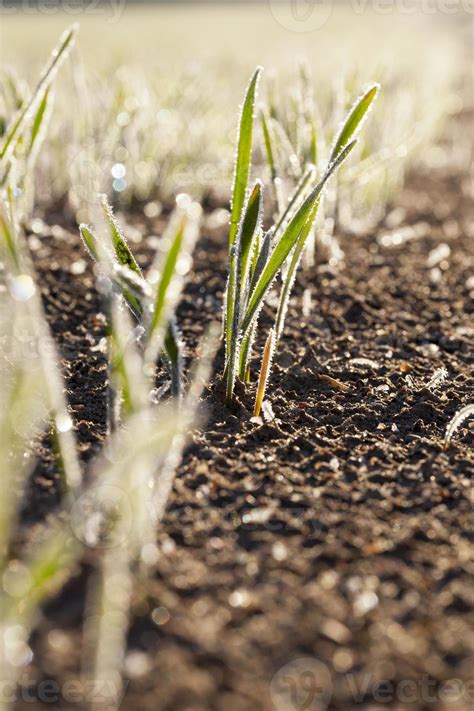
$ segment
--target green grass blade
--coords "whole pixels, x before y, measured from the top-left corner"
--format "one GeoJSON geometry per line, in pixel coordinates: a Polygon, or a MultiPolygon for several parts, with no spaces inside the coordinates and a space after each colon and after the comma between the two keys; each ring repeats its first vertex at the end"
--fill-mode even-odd
{"type": "Polygon", "coordinates": [[[226,370],[227,374],[226,397],[226,404],[229,405],[232,400],[236,374],[236,363],[239,351],[239,339],[240,301],[239,297],[240,291],[240,272],[239,268],[240,260],[240,234],[230,251],[229,260],[229,276],[227,292],[226,355],[226,370]],[[231,308],[228,307],[232,304],[231,308]]]}
{"type": "Polygon", "coordinates": [[[241,112],[238,131],[238,144],[233,183],[228,251],[229,255],[228,279],[225,297],[224,322],[224,328],[226,348],[226,366],[227,366],[232,348],[233,327],[235,320],[234,314],[236,306],[237,284],[238,276],[237,271],[239,259],[235,245],[238,234],[247,193],[247,189],[250,172],[252,155],[252,139],[255,103],[258,82],[262,67],[257,67],[248,87],[241,112]]]}
{"type": "Polygon", "coordinates": [[[17,111],[21,108],[25,101],[25,92],[23,84],[19,79],[12,67],[4,67],[1,76],[3,87],[5,102],[8,106],[12,107],[12,111],[17,111]]]}
{"type": "Polygon", "coordinates": [[[148,311],[146,307],[151,300],[153,294],[152,290],[144,278],[126,266],[115,264],[112,275],[113,281],[121,289],[124,294],[128,292],[140,303],[145,319],[148,311]]]}
{"type": "Polygon", "coordinates": [[[145,360],[150,364],[154,363],[163,346],[170,366],[173,383],[176,389],[180,389],[181,352],[180,337],[173,320],[173,314],[184,285],[184,279],[192,264],[192,254],[199,232],[200,207],[195,203],[191,203],[187,208],[179,208],[171,218],[167,236],[170,241],[170,247],[164,255],[160,255],[159,263],[153,266],[150,272],[157,284],[153,299],[153,307],[150,322],[148,329],[145,353],[145,360]]]}
{"type": "MultiPolygon", "coordinates": [[[[3,566],[8,552],[8,544],[17,519],[18,508],[23,492],[25,482],[31,469],[30,463],[25,460],[24,453],[30,444],[29,437],[34,428],[43,428],[41,407],[46,399],[43,382],[37,377],[38,371],[31,368],[31,363],[9,363],[5,357],[0,365],[1,388],[0,395],[0,460],[8,464],[2,474],[2,495],[0,499],[0,570],[3,566]],[[21,402],[21,410],[17,405],[21,402]]],[[[12,324],[7,324],[2,306],[1,339],[12,337],[13,329],[19,319],[13,314],[12,324]]],[[[12,306],[9,302],[5,309],[12,313],[12,306]]]]}
{"type": "Polygon", "coordinates": [[[170,310],[169,299],[170,287],[175,277],[177,263],[183,247],[187,223],[187,218],[184,214],[179,221],[175,234],[165,260],[154,298],[154,307],[149,329],[146,356],[147,361],[154,362],[154,361],[162,343],[164,357],[170,372],[173,395],[179,397],[182,393],[182,349],[179,332],[174,318],[169,316],[170,310]]]}
{"type": "Polygon", "coordinates": [[[240,117],[238,133],[238,144],[237,155],[234,173],[234,178],[232,194],[232,202],[229,237],[229,250],[234,243],[238,229],[242,211],[244,205],[250,172],[252,153],[252,139],[255,103],[258,83],[262,68],[258,67],[255,72],[248,87],[244,101],[240,117]]]}
{"type": "Polygon", "coordinates": [[[262,182],[257,181],[247,202],[238,234],[229,257],[229,272],[228,299],[227,306],[232,301],[232,309],[227,312],[227,336],[229,345],[226,353],[227,359],[227,391],[226,400],[229,405],[232,399],[240,348],[239,329],[240,315],[249,292],[249,263],[252,249],[262,215],[262,182]]]}
{"type": "MultiPolygon", "coordinates": [[[[252,266],[248,290],[248,294],[252,293],[267,263],[270,254],[273,235],[273,231],[269,230],[264,236],[259,249],[259,245],[255,241],[255,246],[258,250],[255,262],[252,266]]],[[[243,382],[248,382],[248,374],[247,370],[253,343],[256,333],[256,322],[254,325],[242,339],[239,356],[239,379],[243,382]]],[[[247,303],[245,303],[245,309],[247,308],[247,303]]]]}
{"type": "Polygon", "coordinates": [[[53,78],[55,73],[66,56],[68,51],[74,44],[78,29],[78,25],[74,25],[62,35],[57,46],[52,53],[40,76],[38,83],[29,100],[20,109],[17,117],[14,121],[13,125],[7,132],[6,138],[0,151],[0,160],[5,159],[14,149],[24,129],[30,118],[30,114],[37,100],[50,84],[53,78]]]}
{"type": "MultiPolygon", "coordinates": [[[[81,471],[77,457],[71,419],[68,413],[64,392],[63,380],[58,366],[59,360],[50,332],[49,326],[44,315],[42,303],[38,290],[34,289],[31,294],[22,304],[22,317],[31,336],[39,343],[48,341],[50,345],[47,349],[40,350],[39,365],[46,392],[47,406],[57,430],[57,441],[68,492],[77,490],[82,480],[81,471]]],[[[25,237],[21,231],[16,229],[13,201],[10,202],[10,216],[5,205],[0,199],[0,232],[6,244],[8,253],[12,259],[7,265],[7,275],[14,278],[27,279],[34,283],[35,279],[29,261],[25,237]]],[[[11,191],[7,192],[11,201],[11,191]]]]}
{"type": "Polygon", "coordinates": [[[250,381],[248,367],[253,345],[255,339],[257,323],[255,318],[252,326],[242,340],[239,357],[239,378],[241,381],[246,383],[250,381]]]}
{"type": "Polygon", "coordinates": [[[90,255],[96,262],[100,262],[98,242],[96,236],[88,225],[81,223],[79,226],[80,235],[86,248],[90,255]]]}
{"type": "Polygon", "coordinates": [[[48,110],[53,101],[54,95],[49,86],[45,92],[41,101],[40,102],[33,121],[28,152],[28,156],[30,156],[35,145],[41,134],[41,130],[48,114],[48,110]]]}
{"type": "Polygon", "coordinates": [[[88,225],[80,224],[79,231],[84,244],[91,257],[101,266],[105,274],[111,278],[116,288],[119,290],[136,319],[140,320],[144,311],[143,304],[144,299],[142,297],[147,290],[147,285],[140,272],[130,268],[127,263],[123,265],[115,262],[112,256],[99,240],[94,232],[88,225]]]}
{"type": "MultiPolygon", "coordinates": [[[[139,271],[135,271],[126,264],[118,264],[111,252],[107,250],[90,227],[81,223],[79,230],[84,243],[91,256],[100,266],[104,276],[108,277],[113,288],[104,281],[103,289],[99,288],[101,299],[101,308],[106,317],[107,326],[106,331],[108,347],[108,377],[107,400],[108,430],[112,432],[117,429],[121,412],[128,418],[141,407],[146,400],[145,387],[143,383],[143,373],[136,349],[132,326],[127,319],[127,315],[118,308],[116,293],[121,295],[135,318],[140,322],[147,311],[147,305],[151,300],[151,290],[139,271]]],[[[107,211],[106,218],[111,233],[121,246],[119,231],[111,212],[107,211]]]]}
{"type": "Polygon", "coordinates": [[[289,266],[285,276],[280,295],[275,324],[275,341],[278,342],[284,327],[284,322],[288,306],[289,300],[297,269],[303,250],[306,240],[312,229],[320,203],[320,199],[318,198],[307,221],[302,230],[291,258],[289,266]]]}
{"type": "Polygon", "coordinates": [[[176,270],[176,265],[183,246],[183,241],[187,224],[187,219],[184,215],[179,221],[175,234],[165,260],[156,291],[154,302],[154,307],[149,329],[149,338],[152,338],[158,326],[162,324],[163,320],[163,315],[165,310],[167,293],[176,270]]]}
{"type": "Polygon", "coordinates": [[[183,389],[183,363],[181,337],[174,316],[169,320],[164,342],[164,356],[170,370],[171,382],[171,390],[174,397],[181,398],[183,389]]]}
{"type": "Polygon", "coordinates": [[[28,582],[20,597],[6,596],[2,617],[9,617],[29,630],[34,621],[34,616],[40,603],[60,588],[69,576],[81,553],[81,545],[71,531],[69,525],[52,525],[41,543],[33,548],[30,552],[27,560],[22,564],[29,573],[25,578],[28,582]]]}
{"type": "Polygon", "coordinates": [[[296,205],[303,195],[308,184],[315,175],[315,166],[310,166],[295,187],[289,198],[286,206],[280,215],[274,229],[274,234],[277,235],[288,216],[292,213],[296,205]]]}
{"type": "Polygon", "coordinates": [[[103,212],[109,231],[115,255],[119,264],[124,265],[141,276],[141,271],[128,245],[125,237],[114,215],[111,207],[107,199],[106,195],[100,195],[100,201],[103,212]]]}
{"type": "Polygon", "coordinates": [[[273,230],[269,230],[264,236],[262,242],[251,277],[249,292],[252,293],[267,263],[270,254],[273,236],[274,234],[273,230]]]}
{"type": "MultiPolygon", "coordinates": [[[[100,195],[100,201],[106,223],[108,228],[115,257],[120,265],[128,267],[133,272],[140,277],[142,277],[142,273],[128,245],[125,237],[114,215],[111,207],[107,199],[106,195],[100,195]]],[[[124,298],[134,314],[139,318],[143,313],[143,305],[139,299],[128,289],[123,289],[124,298]]]]}
{"type": "Polygon", "coordinates": [[[147,394],[141,359],[137,350],[135,337],[129,314],[121,309],[117,302],[117,298],[111,298],[109,340],[110,374],[118,397],[121,393],[121,405],[124,416],[128,418],[145,407],[147,394]]]}
{"type": "Polygon", "coordinates": [[[255,242],[255,237],[261,221],[263,212],[263,187],[261,181],[257,181],[250,195],[243,221],[240,239],[240,271],[241,291],[246,286],[248,278],[249,262],[255,242]]]}
{"type": "Polygon", "coordinates": [[[375,83],[360,97],[357,99],[349,112],[334,142],[329,161],[330,164],[338,157],[341,152],[347,145],[356,132],[361,126],[379,90],[379,84],[375,83]]]}
{"type": "Polygon", "coordinates": [[[11,260],[18,270],[20,266],[19,255],[13,226],[9,216],[7,207],[4,201],[0,199],[0,226],[1,250],[0,254],[5,250],[11,260]]]}
{"type": "MultiPolygon", "coordinates": [[[[48,85],[38,105],[32,121],[31,129],[28,136],[26,131],[22,140],[25,146],[24,164],[21,173],[17,179],[17,186],[21,191],[22,196],[21,206],[22,218],[23,223],[27,217],[32,215],[34,202],[34,182],[35,166],[37,157],[46,134],[53,107],[54,99],[54,91],[52,87],[48,85]]],[[[12,165],[12,160],[7,166],[5,175],[5,179],[8,180],[10,166],[12,165]]]]}
{"type": "Polygon", "coordinates": [[[353,141],[341,152],[336,160],[330,165],[322,178],[291,219],[281,238],[279,239],[270,256],[266,266],[261,275],[250,298],[248,307],[242,325],[242,334],[246,334],[255,316],[262,304],[267,291],[276,275],[300,236],[307,221],[312,217],[314,208],[327,181],[349,154],[358,141],[353,141]]]}

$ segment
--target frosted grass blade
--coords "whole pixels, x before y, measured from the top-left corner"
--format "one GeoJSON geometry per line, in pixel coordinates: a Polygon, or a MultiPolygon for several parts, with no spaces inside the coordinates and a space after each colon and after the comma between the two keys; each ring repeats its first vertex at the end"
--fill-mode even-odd
{"type": "Polygon", "coordinates": [[[322,178],[294,215],[274,248],[250,298],[249,303],[242,325],[242,332],[245,336],[255,316],[262,304],[266,293],[276,275],[300,236],[306,223],[311,217],[314,219],[313,209],[318,202],[323,189],[327,181],[356,145],[357,141],[353,141],[340,153],[338,157],[328,168],[322,178]]]}
{"type": "Polygon", "coordinates": [[[120,287],[122,292],[129,292],[142,306],[143,313],[146,314],[148,309],[146,308],[152,299],[153,293],[151,288],[144,278],[126,266],[115,264],[112,273],[113,281],[120,287]]]}
{"type": "Polygon", "coordinates": [[[60,587],[70,573],[72,567],[77,560],[82,546],[75,537],[68,524],[64,525],[52,525],[45,538],[40,544],[31,549],[26,560],[23,564],[29,574],[24,578],[28,580],[28,586],[22,593],[20,598],[9,597],[10,605],[7,606],[8,613],[28,627],[32,624],[35,611],[40,603],[60,587]]]}
{"type": "Polygon", "coordinates": [[[252,153],[252,139],[255,103],[258,83],[262,68],[258,66],[248,86],[240,117],[238,133],[238,145],[236,162],[234,172],[234,178],[232,194],[232,202],[229,237],[229,250],[234,243],[237,233],[242,211],[244,205],[250,172],[252,153]]]}
{"type": "Polygon", "coordinates": [[[252,158],[252,139],[255,103],[257,89],[261,68],[258,66],[251,80],[247,90],[239,121],[237,154],[234,172],[232,195],[228,253],[229,257],[228,278],[225,299],[224,322],[224,329],[226,344],[226,366],[232,346],[231,340],[234,321],[234,310],[236,305],[237,281],[238,277],[237,272],[238,257],[236,253],[235,246],[246,198],[252,158]]]}
{"type": "Polygon", "coordinates": [[[99,195],[100,202],[109,231],[114,251],[119,264],[124,265],[141,276],[141,271],[128,245],[125,237],[114,215],[106,195],[99,195]]]}
{"type": "Polygon", "coordinates": [[[105,276],[111,279],[115,287],[123,297],[129,308],[137,320],[140,321],[144,312],[142,300],[139,295],[143,295],[147,290],[147,285],[141,274],[140,270],[131,270],[127,263],[124,265],[116,262],[113,255],[109,252],[98,238],[92,229],[88,225],[80,224],[79,229],[80,234],[86,248],[90,255],[100,266],[105,276]]]}
{"type": "Polygon", "coordinates": [[[240,313],[240,272],[239,268],[240,260],[240,238],[239,236],[231,249],[229,257],[229,278],[227,294],[227,304],[226,341],[226,370],[227,374],[226,397],[226,404],[230,404],[232,400],[236,374],[236,362],[239,350],[239,345],[240,335],[239,331],[240,313]]]}
{"type": "Polygon", "coordinates": [[[133,579],[131,568],[132,560],[128,546],[122,545],[105,551],[100,568],[95,574],[93,595],[90,595],[91,618],[84,633],[87,658],[83,658],[88,687],[105,689],[100,698],[92,696],[88,711],[100,711],[105,706],[112,711],[118,709],[123,697],[122,665],[126,646],[126,635],[128,630],[133,579]],[[120,594],[117,594],[117,583],[120,587],[120,594]]]}
{"type": "MultiPolygon", "coordinates": [[[[38,344],[47,342],[50,346],[46,349],[39,349],[39,360],[41,371],[41,376],[44,380],[48,406],[53,424],[53,432],[57,442],[61,468],[65,476],[64,485],[69,493],[76,491],[83,479],[75,447],[75,441],[72,429],[72,422],[67,409],[62,376],[58,366],[60,360],[45,317],[41,298],[37,289],[33,288],[27,298],[17,303],[22,312],[21,316],[29,334],[38,344]]],[[[5,204],[0,200],[0,228],[5,240],[9,240],[8,253],[13,256],[7,269],[7,274],[13,282],[19,279],[35,283],[34,273],[27,256],[28,252],[23,233],[17,229],[14,214],[8,215],[5,204]]],[[[10,204],[12,213],[14,203],[10,204]]]]}
{"type": "Polygon", "coordinates": [[[116,298],[111,298],[109,343],[110,373],[117,395],[122,395],[122,408],[124,416],[128,418],[140,410],[146,405],[147,391],[141,359],[137,350],[136,341],[129,314],[121,309],[116,298]]]}
{"type": "MultiPolygon", "coordinates": [[[[115,256],[119,264],[127,267],[141,278],[142,273],[129,247],[125,237],[114,215],[111,207],[105,194],[99,197],[105,220],[108,228],[111,241],[115,256]]],[[[143,305],[127,288],[124,292],[124,296],[134,314],[139,318],[143,313],[143,305]]]]}
{"type": "Polygon", "coordinates": [[[196,203],[191,203],[185,208],[178,208],[171,219],[167,236],[171,243],[166,255],[160,255],[160,263],[155,264],[150,271],[150,275],[158,281],[152,302],[153,306],[147,337],[145,351],[145,360],[150,364],[154,363],[161,349],[164,348],[171,372],[174,394],[180,394],[182,377],[181,339],[173,315],[184,285],[184,280],[192,265],[192,255],[199,232],[200,206],[196,203]]]}
{"type": "Polygon", "coordinates": [[[43,69],[35,89],[30,98],[19,111],[17,118],[14,120],[13,125],[7,132],[6,138],[0,151],[0,160],[6,159],[13,151],[29,119],[33,108],[37,100],[50,84],[57,70],[75,41],[78,29],[78,25],[73,25],[70,29],[63,33],[56,48],[52,52],[50,58],[43,69]]]}
{"type": "Polygon", "coordinates": [[[251,251],[262,213],[262,183],[258,180],[247,202],[238,235],[230,253],[229,264],[230,271],[235,275],[233,284],[229,283],[228,299],[228,306],[231,300],[234,306],[228,312],[228,317],[232,312],[232,321],[227,320],[227,334],[229,345],[227,353],[227,393],[226,397],[227,403],[231,402],[235,382],[237,362],[239,356],[240,340],[239,335],[240,315],[249,292],[248,285],[248,268],[251,251]]]}
{"type": "Polygon", "coordinates": [[[164,349],[163,354],[167,362],[170,371],[172,391],[173,396],[181,398],[183,385],[182,383],[183,367],[182,348],[181,335],[176,322],[173,316],[169,321],[164,341],[164,349]]]}
{"type": "Polygon", "coordinates": [[[320,202],[319,198],[316,202],[310,215],[302,230],[292,255],[288,269],[285,275],[280,295],[275,324],[275,341],[278,342],[284,327],[284,320],[286,315],[288,304],[298,265],[307,239],[313,227],[320,202]]]}
{"type": "Polygon", "coordinates": [[[272,228],[264,235],[262,242],[251,276],[249,291],[252,293],[268,261],[270,254],[274,232],[272,228]]]}
{"type": "Polygon", "coordinates": [[[152,339],[158,327],[163,325],[163,316],[166,309],[166,302],[169,289],[176,271],[176,265],[180,254],[183,247],[183,243],[188,222],[186,215],[184,215],[179,218],[175,234],[170,247],[167,253],[157,286],[154,302],[153,313],[150,324],[148,338],[152,339]]]}
{"type": "Polygon", "coordinates": [[[253,343],[255,339],[257,323],[257,319],[254,319],[252,326],[242,340],[239,359],[239,377],[241,381],[246,383],[250,382],[250,378],[249,361],[251,354],[253,343]]]}
{"type": "Polygon", "coordinates": [[[263,211],[263,187],[261,181],[257,181],[249,198],[242,226],[242,230],[240,240],[240,269],[241,291],[246,288],[249,274],[249,263],[252,251],[255,244],[255,238],[261,222],[263,211]]]}
{"type": "Polygon", "coordinates": [[[33,148],[37,148],[37,143],[42,135],[44,135],[44,128],[47,122],[48,115],[50,112],[54,98],[54,94],[50,87],[48,87],[45,92],[43,97],[40,102],[34,118],[29,142],[28,155],[28,160],[31,159],[33,148]]]}
{"type": "MultiPolygon", "coordinates": [[[[41,407],[46,397],[42,383],[38,383],[37,371],[26,367],[31,364],[18,363],[14,365],[4,358],[0,364],[0,460],[6,463],[2,478],[3,491],[0,500],[0,569],[8,552],[9,534],[16,521],[18,504],[21,498],[23,487],[31,467],[31,463],[23,457],[29,443],[29,432],[37,427],[42,427],[41,407]],[[43,398],[38,399],[39,393],[43,398]],[[21,402],[21,409],[17,406],[21,402]]],[[[14,318],[7,331],[7,321],[2,312],[2,325],[1,338],[8,337],[7,332],[12,333],[14,326],[18,326],[18,319],[14,318]]],[[[11,304],[8,304],[8,309],[11,313],[11,304]]]]}
{"type": "Polygon", "coordinates": [[[81,223],[79,226],[80,235],[88,252],[93,259],[98,262],[100,261],[99,252],[99,248],[97,242],[97,237],[89,226],[85,224],[81,223]]]}
{"type": "MultiPolygon", "coordinates": [[[[253,292],[258,281],[268,261],[270,254],[273,236],[273,230],[269,230],[264,237],[251,275],[247,298],[245,305],[245,309],[247,308],[248,296],[253,292]]],[[[242,382],[248,382],[248,362],[250,357],[252,346],[256,333],[256,322],[254,327],[250,329],[248,333],[243,336],[240,349],[239,364],[239,377],[242,382]]]]}
{"type": "Polygon", "coordinates": [[[329,160],[330,164],[339,156],[341,152],[347,145],[358,129],[360,129],[365,118],[371,106],[379,91],[379,84],[375,83],[360,97],[357,99],[349,112],[334,142],[329,160]]]}
{"type": "Polygon", "coordinates": [[[8,214],[7,206],[3,200],[0,200],[0,231],[2,251],[5,251],[17,269],[20,267],[18,249],[12,223],[8,214]]]}

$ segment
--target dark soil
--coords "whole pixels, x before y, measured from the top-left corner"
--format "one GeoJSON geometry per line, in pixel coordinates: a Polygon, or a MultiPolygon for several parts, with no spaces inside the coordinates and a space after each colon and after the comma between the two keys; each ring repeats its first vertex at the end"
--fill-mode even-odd
{"type": "MultiPolygon", "coordinates": [[[[473,437],[469,421],[456,433],[447,452],[442,449],[446,424],[460,407],[474,401],[473,286],[466,283],[474,273],[474,223],[467,177],[446,168],[412,177],[396,202],[396,210],[371,234],[340,234],[346,268],[336,271],[321,263],[299,275],[268,394],[276,419],[259,426],[249,421],[255,386],[251,386],[231,412],[223,408],[218,385],[206,395],[208,422],[195,434],[179,470],[165,519],[157,538],[162,553],[148,585],[135,590],[125,670],[128,683],[122,709],[177,710],[323,709],[329,684],[320,660],[328,669],[334,687],[329,709],[469,709],[474,691],[465,687],[456,703],[457,686],[442,686],[447,679],[469,680],[472,649],[472,562],[469,544],[472,511],[473,437]],[[426,265],[429,253],[443,241],[452,252],[433,269],[426,265]],[[284,676],[294,679],[300,703],[283,703],[284,676]],[[400,246],[384,246],[383,236],[402,229],[413,237],[400,246]],[[445,366],[449,376],[437,387],[426,387],[435,370],[445,366]],[[307,317],[302,314],[303,290],[310,290],[312,305],[307,317]],[[300,657],[307,660],[281,673],[270,687],[274,674],[300,657]],[[315,674],[319,685],[315,693],[304,682],[315,674]]],[[[71,273],[73,263],[87,258],[71,225],[32,244],[48,317],[61,351],[80,455],[85,465],[100,449],[105,433],[105,356],[94,349],[104,332],[90,265],[80,277],[71,273]]],[[[33,639],[34,657],[27,674],[30,679],[63,681],[78,678],[81,627],[89,569],[86,565],[46,609],[33,639]]],[[[225,262],[225,234],[206,229],[196,251],[194,271],[178,313],[189,360],[206,323],[220,316],[225,262]]],[[[23,518],[25,530],[34,531],[46,516],[53,516],[59,497],[54,463],[46,441],[27,494],[23,518]]],[[[145,235],[136,248],[145,265],[151,252],[147,235],[160,234],[164,223],[134,214],[126,218],[145,235]]],[[[263,316],[259,350],[263,345],[268,310],[263,316]]],[[[51,213],[44,217],[49,225],[65,219],[51,213]]],[[[78,706],[63,699],[55,705],[69,710],[78,706]]],[[[17,708],[32,708],[31,703],[19,702],[17,708]]]]}

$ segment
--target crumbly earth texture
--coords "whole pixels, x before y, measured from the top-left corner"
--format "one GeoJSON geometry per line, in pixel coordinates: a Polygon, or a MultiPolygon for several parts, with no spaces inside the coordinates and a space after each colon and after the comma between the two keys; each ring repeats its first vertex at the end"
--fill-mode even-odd
{"type": "MultiPolygon", "coordinates": [[[[458,409],[474,400],[473,298],[474,230],[468,176],[446,167],[413,175],[384,222],[369,233],[338,234],[345,255],[343,268],[330,268],[322,259],[299,273],[267,394],[275,418],[260,424],[251,421],[258,357],[253,364],[253,385],[238,389],[235,408],[225,409],[217,374],[205,395],[206,421],[193,435],[177,474],[165,519],[157,535],[160,556],[149,579],[134,590],[124,669],[126,688],[121,708],[166,711],[306,709],[444,709],[464,711],[472,707],[472,573],[470,546],[474,461],[472,424],[464,423],[445,452],[443,439],[447,423],[458,409]],[[439,262],[432,251],[447,244],[439,262]]],[[[69,403],[84,469],[101,447],[105,434],[106,361],[98,346],[104,329],[92,271],[74,228],[59,211],[42,216],[50,227],[30,240],[47,315],[62,356],[69,403]]],[[[32,641],[34,655],[22,681],[54,680],[59,686],[78,677],[87,586],[97,558],[87,557],[63,590],[45,606],[32,641]]],[[[225,230],[206,227],[196,250],[194,268],[178,312],[189,364],[204,326],[220,316],[225,275],[225,230]]],[[[46,440],[38,449],[39,461],[26,493],[21,525],[30,537],[54,516],[60,498],[54,461],[46,440]]],[[[149,263],[154,235],[161,235],[165,218],[146,219],[138,208],[124,216],[144,237],[134,248],[143,266],[149,263]]],[[[262,314],[257,354],[261,352],[272,313],[272,299],[262,314]]],[[[61,696],[52,706],[74,710],[78,704],[61,696]]],[[[17,709],[33,708],[20,694],[17,709]]],[[[51,702],[35,700],[35,708],[51,708],[51,702]]],[[[216,374],[222,369],[222,355],[215,362],[216,374]]]]}

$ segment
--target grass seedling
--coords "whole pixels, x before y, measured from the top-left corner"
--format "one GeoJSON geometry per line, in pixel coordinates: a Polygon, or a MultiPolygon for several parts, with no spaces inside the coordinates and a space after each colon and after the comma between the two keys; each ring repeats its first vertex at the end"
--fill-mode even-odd
{"type": "MultiPolygon", "coordinates": [[[[74,492],[80,486],[81,480],[80,470],[71,433],[72,422],[67,410],[57,352],[53,344],[49,328],[44,315],[39,292],[35,283],[35,275],[29,260],[27,246],[14,214],[13,192],[9,191],[9,207],[0,198],[0,257],[4,264],[7,284],[10,293],[11,313],[13,323],[18,319],[18,328],[22,325],[36,345],[38,356],[37,362],[44,387],[44,393],[58,464],[59,471],[63,473],[63,488],[65,492],[74,492]],[[51,348],[41,347],[46,342],[51,343],[51,348]]],[[[25,368],[32,364],[24,363],[25,368]]]]}
{"type": "Polygon", "coordinates": [[[28,189],[30,193],[29,197],[24,197],[24,204],[25,213],[32,202],[32,179],[35,161],[42,141],[44,137],[52,106],[54,93],[52,87],[57,71],[75,43],[78,27],[74,25],[62,35],[40,75],[37,85],[29,97],[21,102],[16,114],[6,127],[0,149],[0,187],[8,186],[11,182],[16,182],[18,190],[23,192],[28,189]],[[18,170],[17,159],[22,163],[22,171],[18,170]]]}
{"type": "MultiPolygon", "coordinates": [[[[378,86],[374,85],[355,102],[334,140],[327,165],[316,184],[309,188],[315,170],[311,166],[302,176],[291,196],[288,204],[261,240],[261,221],[258,216],[261,212],[261,205],[257,208],[257,201],[261,200],[262,188],[257,184],[246,200],[242,199],[242,187],[247,180],[250,171],[253,110],[256,83],[259,73],[257,69],[247,91],[239,129],[239,147],[235,172],[231,223],[229,237],[229,273],[226,294],[224,323],[225,327],[226,359],[224,372],[226,380],[226,403],[231,404],[237,374],[242,381],[248,381],[248,361],[260,311],[276,276],[281,272],[283,279],[276,316],[274,338],[276,344],[283,331],[287,308],[296,273],[304,247],[313,228],[323,192],[328,181],[350,154],[358,141],[353,137],[359,129],[378,91],[378,86]],[[253,254],[252,268],[248,268],[248,254],[253,254]],[[236,199],[236,185],[240,186],[236,199]]],[[[271,172],[275,176],[275,153],[266,119],[263,114],[264,141],[271,172]]],[[[265,383],[270,375],[266,372],[265,383]]]]}
{"type": "Polygon", "coordinates": [[[340,154],[343,149],[349,142],[357,131],[361,128],[376,97],[380,88],[379,84],[375,83],[362,95],[355,101],[340,129],[333,144],[329,160],[331,164],[340,154]]]}
{"type": "MultiPolygon", "coordinates": [[[[80,546],[71,533],[68,523],[59,523],[42,532],[42,541],[19,559],[11,556],[13,537],[21,495],[34,461],[30,454],[31,442],[49,431],[63,490],[63,502],[71,504],[79,493],[83,484],[71,419],[66,406],[60,363],[44,314],[38,286],[29,260],[26,241],[16,221],[13,200],[8,204],[0,198],[0,261],[3,267],[1,279],[3,288],[1,330],[15,347],[12,358],[1,359],[0,384],[0,459],[6,465],[2,471],[4,490],[0,506],[0,574],[5,584],[0,600],[0,681],[14,682],[18,669],[18,651],[27,648],[28,638],[42,600],[60,585],[69,574],[80,546]],[[30,347],[34,347],[35,358],[18,348],[18,333],[27,334],[30,347]],[[13,592],[21,584],[21,597],[13,592]]],[[[12,199],[12,191],[8,191],[8,200],[12,199]]]]}
{"type": "MultiPolygon", "coordinates": [[[[113,214],[107,199],[103,194],[100,199],[107,237],[100,239],[88,225],[80,225],[79,230],[85,245],[90,254],[97,262],[106,280],[105,285],[121,296],[143,332],[140,338],[145,369],[154,369],[155,360],[161,352],[170,369],[173,395],[181,396],[183,387],[181,345],[173,313],[184,282],[184,276],[191,266],[191,255],[198,232],[200,209],[198,205],[189,201],[186,206],[178,207],[171,219],[165,242],[170,244],[167,253],[158,255],[148,277],[144,276],[128,245],[123,232],[113,214]]],[[[108,322],[113,322],[109,313],[108,322]]],[[[106,305],[106,311],[110,312],[110,307],[106,305]]]]}

